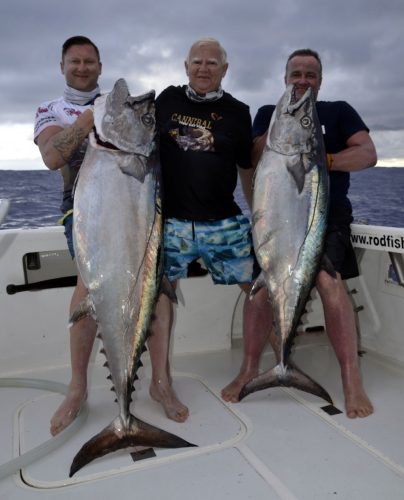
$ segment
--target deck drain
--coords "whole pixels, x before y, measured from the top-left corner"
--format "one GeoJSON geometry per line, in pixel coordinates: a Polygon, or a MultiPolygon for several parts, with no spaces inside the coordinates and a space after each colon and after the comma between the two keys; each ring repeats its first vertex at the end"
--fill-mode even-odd
{"type": "Polygon", "coordinates": [[[332,405],[328,405],[320,408],[325,412],[330,415],[334,415],[342,413],[343,412],[334,406],[332,405]]]}
{"type": "Polygon", "coordinates": [[[141,449],[137,451],[130,453],[131,456],[134,462],[141,460],[155,457],[156,455],[153,448],[144,448],[146,449],[141,449]]]}

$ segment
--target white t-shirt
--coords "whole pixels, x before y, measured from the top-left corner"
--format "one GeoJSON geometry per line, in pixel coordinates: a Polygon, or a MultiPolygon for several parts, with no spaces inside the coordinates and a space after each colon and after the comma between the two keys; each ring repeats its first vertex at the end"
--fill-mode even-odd
{"type": "Polygon", "coordinates": [[[60,98],[45,102],[38,107],[35,118],[34,133],[34,140],[37,144],[37,139],[40,133],[46,128],[50,126],[58,126],[65,128],[74,123],[78,116],[92,105],[79,105],[68,102],[62,97],[60,98]]]}
{"type": "MultiPolygon", "coordinates": [[[[41,132],[50,126],[57,126],[65,128],[74,123],[80,114],[92,105],[80,105],[71,103],[60,97],[60,98],[45,102],[38,107],[35,118],[34,131],[34,142],[37,143],[37,139],[41,132]]],[[[75,180],[84,157],[88,142],[86,138],[67,164],[60,169],[64,185],[62,206],[61,210],[64,214],[73,208],[73,188],[75,180]]]]}

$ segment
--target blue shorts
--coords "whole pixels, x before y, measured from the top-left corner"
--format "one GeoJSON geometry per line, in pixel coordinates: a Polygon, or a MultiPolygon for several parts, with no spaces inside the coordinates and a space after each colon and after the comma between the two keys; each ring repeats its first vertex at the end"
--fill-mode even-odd
{"type": "Polygon", "coordinates": [[[249,220],[243,215],[238,215],[227,219],[215,221],[193,221],[170,218],[165,221],[164,236],[164,271],[170,282],[178,279],[187,277],[188,265],[200,257],[216,284],[229,284],[248,283],[252,282],[257,273],[252,244],[251,227],[249,220]]]}

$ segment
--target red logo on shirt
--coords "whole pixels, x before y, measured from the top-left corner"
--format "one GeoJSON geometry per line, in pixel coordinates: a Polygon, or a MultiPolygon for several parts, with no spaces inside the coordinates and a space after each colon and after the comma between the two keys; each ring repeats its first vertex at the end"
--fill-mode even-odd
{"type": "Polygon", "coordinates": [[[48,112],[48,108],[46,107],[39,107],[37,111],[37,116],[42,113],[46,113],[48,112]]]}
{"type": "Polygon", "coordinates": [[[81,115],[81,112],[72,108],[64,108],[65,113],[70,116],[77,116],[77,117],[81,115]]]}
{"type": "Polygon", "coordinates": [[[212,111],[211,116],[212,120],[217,121],[221,120],[223,117],[218,115],[217,113],[213,112],[212,111]]]}

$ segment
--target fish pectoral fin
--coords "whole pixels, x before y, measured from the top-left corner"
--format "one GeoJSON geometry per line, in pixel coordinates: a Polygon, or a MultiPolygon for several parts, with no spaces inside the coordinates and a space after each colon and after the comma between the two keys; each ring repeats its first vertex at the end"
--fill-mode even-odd
{"type": "Polygon", "coordinates": [[[136,446],[142,446],[162,448],[172,448],[191,447],[196,446],[175,435],[144,422],[130,414],[128,424],[124,425],[122,418],[118,416],[105,428],[98,434],[85,443],[74,458],[70,470],[69,478],[71,477],[80,469],[95,459],[103,456],[111,452],[136,446]]]}
{"type": "Polygon", "coordinates": [[[304,187],[305,179],[305,174],[306,174],[305,170],[302,166],[301,162],[297,162],[295,161],[292,163],[287,163],[286,167],[289,173],[290,173],[294,180],[299,194],[301,193],[304,187]]]}
{"type": "Polygon", "coordinates": [[[69,327],[86,317],[89,316],[95,317],[95,310],[94,305],[89,295],[86,296],[78,305],[72,313],[69,319],[69,327]]]}
{"type": "Polygon", "coordinates": [[[122,172],[127,175],[136,178],[139,182],[143,183],[146,175],[148,171],[148,161],[145,157],[134,154],[125,154],[119,163],[119,167],[122,172]]]}
{"type": "Polygon", "coordinates": [[[239,400],[254,392],[273,387],[291,387],[318,396],[333,405],[332,399],[328,392],[310,377],[297,367],[290,360],[287,365],[279,364],[248,382],[242,389],[239,396],[239,400]]]}
{"type": "Polygon", "coordinates": [[[326,254],[325,253],[322,257],[321,264],[321,269],[327,272],[332,278],[336,279],[337,277],[335,269],[332,262],[326,254]]]}

